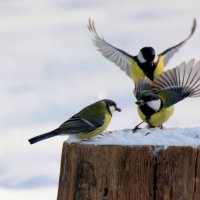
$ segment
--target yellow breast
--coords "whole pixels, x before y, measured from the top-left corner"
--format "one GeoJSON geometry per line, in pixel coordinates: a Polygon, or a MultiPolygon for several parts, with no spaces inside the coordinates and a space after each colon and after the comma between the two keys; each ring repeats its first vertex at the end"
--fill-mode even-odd
{"type": "Polygon", "coordinates": [[[108,126],[110,122],[112,117],[111,116],[109,113],[106,113],[105,117],[105,121],[103,125],[100,127],[99,127],[93,131],[85,133],[83,132],[76,134],[76,137],[79,139],[88,139],[97,135],[103,132],[108,126]]]}
{"type": "Polygon", "coordinates": [[[152,115],[150,119],[148,120],[146,120],[146,116],[143,114],[139,108],[138,106],[138,113],[141,119],[145,122],[152,126],[160,126],[166,122],[171,116],[173,114],[174,108],[172,105],[171,107],[165,108],[163,108],[158,112],[152,115]]]}
{"type": "Polygon", "coordinates": [[[157,66],[154,72],[154,79],[164,71],[164,67],[166,67],[164,65],[163,56],[160,56],[157,66]]]}
{"type": "Polygon", "coordinates": [[[139,79],[145,75],[138,65],[136,61],[133,60],[133,61],[130,67],[130,73],[132,78],[134,82],[134,83],[138,81],[138,79],[139,79]]]}
{"type": "MultiPolygon", "coordinates": [[[[141,69],[138,65],[136,61],[133,60],[131,65],[130,68],[130,74],[134,82],[134,83],[138,81],[138,79],[139,79],[145,76],[144,72],[141,69]]],[[[164,65],[163,58],[164,57],[160,56],[158,63],[155,70],[153,74],[154,79],[155,78],[164,71],[164,65]]]]}

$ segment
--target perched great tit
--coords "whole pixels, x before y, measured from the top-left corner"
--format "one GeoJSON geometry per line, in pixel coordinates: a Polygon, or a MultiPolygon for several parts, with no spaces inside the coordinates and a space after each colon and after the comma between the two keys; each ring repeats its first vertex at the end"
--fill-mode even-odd
{"type": "MultiPolygon", "coordinates": [[[[163,123],[164,123],[170,118],[173,113],[173,105],[186,98],[187,97],[200,97],[200,61],[195,63],[195,59],[191,59],[188,63],[184,62],[178,66],[170,70],[165,71],[160,75],[152,82],[149,78],[145,77],[139,79],[136,83],[134,92],[137,100],[136,104],[138,105],[138,113],[143,122],[146,122],[151,127],[162,127],[163,123]]],[[[136,130],[140,124],[133,129],[136,130]]]]}
{"type": "Polygon", "coordinates": [[[190,39],[194,32],[196,28],[196,19],[193,20],[193,24],[189,35],[186,39],[174,46],[167,49],[161,53],[157,55],[153,47],[144,47],[140,50],[138,55],[135,56],[131,55],[124,51],[120,49],[115,47],[104,40],[104,38],[99,36],[96,30],[94,22],[89,19],[88,28],[91,34],[94,44],[97,48],[102,54],[103,56],[120,67],[121,70],[125,71],[127,75],[131,78],[132,78],[134,83],[140,78],[144,76],[147,76],[150,80],[154,80],[157,76],[163,72],[165,67],[174,54],[179,51],[182,46],[186,43],[186,41],[190,39]]]}
{"type": "Polygon", "coordinates": [[[113,101],[108,99],[104,99],[104,100],[97,101],[97,102],[86,107],[66,121],[60,126],[56,129],[52,131],[32,138],[28,140],[31,144],[33,144],[42,140],[52,137],[65,134],[75,134],[78,139],[88,139],[99,134],[105,130],[109,124],[111,120],[113,111],[121,111],[121,109],[117,107],[116,103],[113,101]]]}

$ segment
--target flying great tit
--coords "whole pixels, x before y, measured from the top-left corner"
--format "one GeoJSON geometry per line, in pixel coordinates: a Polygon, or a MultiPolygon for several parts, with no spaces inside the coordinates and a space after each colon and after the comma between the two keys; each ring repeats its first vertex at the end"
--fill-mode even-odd
{"type": "MultiPolygon", "coordinates": [[[[173,113],[173,105],[186,98],[187,97],[200,97],[200,60],[195,63],[195,59],[191,59],[188,63],[184,62],[178,66],[170,70],[165,71],[160,75],[152,82],[149,78],[145,77],[139,79],[136,83],[134,92],[137,100],[136,104],[138,105],[138,113],[143,122],[146,122],[151,127],[161,127],[162,129],[162,124],[166,122],[170,118],[173,113]]],[[[132,130],[137,130],[139,125],[132,130]]]]}
{"type": "Polygon", "coordinates": [[[113,111],[121,111],[121,109],[117,107],[116,103],[113,101],[108,99],[104,99],[104,100],[97,101],[97,102],[86,107],[66,121],[60,126],[56,129],[52,131],[32,138],[28,140],[31,144],[33,144],[42,140],[50,138],[55,136],[67,134],[75,134],[78,139],[88,139],[99,134],[105,130],[109,124],[111,120],[113,111]]]}
{"type": "Polygon", "coordinates": [[[138,55],[135,56],[131,55],[124,51],[120,49],[115,47],[104,40],[104,38],[99,36],[96,30],[94,22],[89,19],[88,28],[91,34],[94,44],[97,48],[102,54],[103,56],[120,67],[121,70],[125,71],[127,75],[131,78],[132,78],[134,83],[140,78],[144,76],[146,76],[151,80],[153,81],[157,76],[163,72],[165,67],[174,54],[179,51],[182,46],[190,39],[194,32],[196,28],[196,19],[193,20],[193,24],[189,35],[186,39],[174,46],[167,49],[161,53],[157,55],[153,47],[144,47],[140,50],[138,55]]]}

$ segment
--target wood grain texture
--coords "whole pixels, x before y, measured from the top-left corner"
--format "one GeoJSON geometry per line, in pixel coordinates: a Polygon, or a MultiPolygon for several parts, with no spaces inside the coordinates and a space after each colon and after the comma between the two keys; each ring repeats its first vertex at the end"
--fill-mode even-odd
{"type": "Polygon", "coordinates": [[[197,149],[190,147],[170,147],[165,151],[161,151],[158,156],[157,159],[156,182],[156,199],[159,200],[192,200],[195,187],[195,166],[197,153],[197,149]]]}
{"type": "Polygon", "coordinates": [[[125,200],[144,199],[149,200],[153,199],[153,172],[154,161],[151,153],[152,149],[150,146],[144,147],[139,147],[107,146],[81,145],[64,143],[62,158],[58,196],[58,200],[69,200],[73,199],[78,200],[118,200],[116,199],[125,200]]]}
{"type": "Polygon", "coordinates": [[[107,145],[93,145],[69,144],[65,142],[63,146],[60,174],[58,194],[57,200],[181,200],[200,200],[200,160],[199,149],[190,147],[171,147],[166,150],[162,150],[154,157],[154,147],[150,146],[129,146],[107,145]]]}
{"type": "Polygon", "coordinates": [[[194,194],[194,198],[192,199],[196,200],[200,200],[200,146],[197,150],[197,156],[195,170],[196,168],[195,175],[195,185],[194,194]]]}

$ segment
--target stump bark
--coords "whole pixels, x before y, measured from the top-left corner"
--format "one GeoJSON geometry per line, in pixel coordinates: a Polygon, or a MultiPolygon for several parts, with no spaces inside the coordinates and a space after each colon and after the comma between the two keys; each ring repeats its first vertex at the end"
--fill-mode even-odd
{"type": "Polygon", "coordinates": [[[69,144],[64,142],[62,154],[59,184],[57,200],[200,200],[200,149],[191,147],[170,147],[165,150],[160,150],[157,154],[154,146],[131,146],[109,145],[93,145],[69,144]]]}

